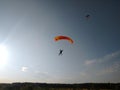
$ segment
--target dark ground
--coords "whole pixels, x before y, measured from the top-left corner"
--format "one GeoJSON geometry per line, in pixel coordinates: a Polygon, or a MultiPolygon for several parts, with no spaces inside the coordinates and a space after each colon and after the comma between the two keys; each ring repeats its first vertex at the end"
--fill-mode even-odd
{"type": "Polygon", "coordinates": [[[5,83],[1,83],[0,86],[0,90],[120,90],[120,83],[90,83],[76,84],[60,84],[56,83],[58,84],[53,83],[55,84],[45,83],[32,83],[27,82],[23,83],[11,83],[13,84],[5,83]]]}

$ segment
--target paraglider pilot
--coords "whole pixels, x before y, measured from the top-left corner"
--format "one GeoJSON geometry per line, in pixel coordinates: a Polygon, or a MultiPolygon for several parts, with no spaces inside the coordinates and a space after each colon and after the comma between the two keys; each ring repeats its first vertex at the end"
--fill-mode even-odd
{"type": "Polygon", "coordinates": [[[60,49],[59,55],[63,55],[63,50],[60,49]]]}

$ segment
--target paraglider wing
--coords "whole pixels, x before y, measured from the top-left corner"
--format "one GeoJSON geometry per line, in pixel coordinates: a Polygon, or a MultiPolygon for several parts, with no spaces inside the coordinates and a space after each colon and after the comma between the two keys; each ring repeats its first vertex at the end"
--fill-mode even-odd
{"type": "Polygon", "coordinates": [[[70,42],[72,45],[74,41],[69,37],[67,36],[57,36],[53,39],[56,41],[62,40],[66,40],[70,42]]]}

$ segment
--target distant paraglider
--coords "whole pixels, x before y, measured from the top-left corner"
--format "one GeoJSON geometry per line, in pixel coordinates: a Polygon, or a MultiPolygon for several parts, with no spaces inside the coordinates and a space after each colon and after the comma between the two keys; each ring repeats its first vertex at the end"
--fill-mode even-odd
{"type": "Polygon", "coordinates": [[[90,15],[88,13],[85,17],[87,18],[85,19],[89,19],[90,17],[90,15]]]}
{"type": "Polygon", "coordinates": [[[92,15],[95,15],[96,11],[96,9],[90,8],[86,9],[88,8],[84,9],[84,14],[85,12],[84,17],[87,21],[88,20],[90,19],[94,16],[92,15]]]}

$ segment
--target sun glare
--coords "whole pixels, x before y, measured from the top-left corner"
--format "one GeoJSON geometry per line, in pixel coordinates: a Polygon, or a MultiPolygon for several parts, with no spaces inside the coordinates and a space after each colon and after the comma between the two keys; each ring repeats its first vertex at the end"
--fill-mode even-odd
{"type": "Polygon", "coordinates": [[[0,45],[0,67],[5,65],[7,62],[8,53],[7,49],[4,45],[0,45]]]}

